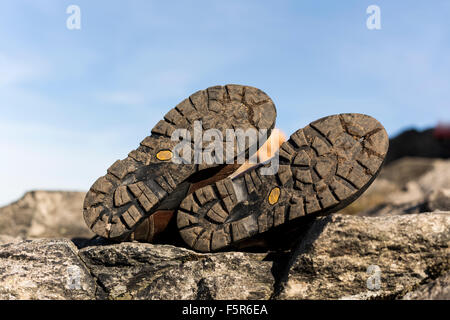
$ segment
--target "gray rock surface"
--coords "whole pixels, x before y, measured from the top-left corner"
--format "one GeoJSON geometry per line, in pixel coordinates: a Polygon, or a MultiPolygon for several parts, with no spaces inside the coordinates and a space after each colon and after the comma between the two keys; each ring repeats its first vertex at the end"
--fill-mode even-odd
{"type": "Polygon", "coordinates": [[[436,160],[441,161],[440,159],[435,159],[415,157],[404,157],[388,164],[383,166],[382,170],[379,175],[378,179],[384,179],[389,181],[395,184],[401,188],[405,186],[408,182],[419,180],[418,179],[422,176],[428,172],[432,171],[434,168],[434,164],[436,160]]]}
{"type": "Polygon", "coordinates": [[[24,240],[23,238],[19,237],[15,237],[7,235],[0,235],[0,246],[1,244],[14,243],[19,242],[24,240]]]}
{"type": "MultiPolygon", "coordinates": [[[[261,253],[228,252],[209,254],[201,254],[176,246],[133,243],[107,245],[95,244],[79,250],[69,240],[43,240],[23,241],[0,245],[0,299],[271,299],[391,299],[404,297],[412,299],[425,297],[417,291],[429,282],[449,272],[450,212],[374,217],[362,217],[338,214],[316,220],[299,241],[298,247],[294,251],[277,255],[261,253]],[[374,276],[380,271],[380,290],[374,276]],[[372,288],[368,288],[369,277],[372,288]],[[290,263],[285,265],[286,258],[290,263]]],[[[433,289],[435,293],[447,290],[448,282],[440,281],[439,286],[443,289],[433,289]]]]}
{"type": "Polygon", "coordinates": [[[403,298],[405,300],[450,300],[450,273],[448,273],[436,279],[422,285],[413,291],[406,294],[403,298]]]}
{"type": "Polygon", "coordinates": [[[80,250],[80,255],[93,274],[105,289],[107,298],[112,299],[253,299],[268,299],[273,292],[274,280],[270,271],[272,266],[270,261],[262,261],[266,254],[256,254],[236,252],[209,254],[199,254],[189,250],[167,245],[160,245],[129,243],[123,243],[117,245],[90,247],[80,250]]]}
{"type": "Polygon", "coordinates": [[[366,216],[394,215],[438,211],[450,211],[450,160],[413,158],[405,158],[396,161],[383,168],[378,179],[373,184],[360,198],[348,207],[341,211],[341,213],[354,214],[366,216]]]}
{"type": "Polygon", "coordinates": [[[450,211],[450,188],[446,189],[440,189],[435,191],[429,195],[426,202],[427,206],[430,211],[450,211]]]}
{"type": "Polygon", "coordinates": [[[87,228],[82,217],[82,209],[85,193],[81,192],[41,191],[34,191],[25,194],[21,199],[7,206],[0,208],[0,234],[16,237],[29,238],[92,237],[93,233],[87,228]]]}
{"type": "Polygon", "coordinates": [[[304,236],[290,263],[290,268],[283,283],[282,290],[278,295],[278,299],[384,299],[401,297],[425,281],[438,276],[449,270],[450,217],[448,213],[429,213],[393,216],[371,217],[361,217],[341,215],[335,215],[316,221],[304,236]]]}
{"type": "Polygon", "coordinates": [[[94,299],[97,286],[94,279],[78,255],[78,250],[70,240],[27,240],[19,242],[0,245],[0,299],[94,299]]]}

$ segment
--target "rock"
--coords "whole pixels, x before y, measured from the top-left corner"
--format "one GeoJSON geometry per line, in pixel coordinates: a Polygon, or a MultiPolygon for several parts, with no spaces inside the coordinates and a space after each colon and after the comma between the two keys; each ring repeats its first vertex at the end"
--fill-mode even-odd
{"type": "Polygon", "coordinates": [[[442,189],[446,189],[450,188],[450,160],[435,160],[432,162],[433,168],[426,173],[417,180],[417,182],[422,190],[424,194],[429,194],[435,190],[442,189]]]}
{"type": "Polygon", "coordinates": [[[79,257],[77,253],[77,249],[70,240],[27,240],[20,242],[0,245],[0,299],[94,299],[96,292],[96,284],[89,271],[79,257]]]}
{"type": "MultiPolygon", "coordinates": [[[[87,243],[87,247],[79,250],[70,240],[29,240],[0,245],[0,299],[216,299],[348,299],[413,298],[417,295],[404,295],[418,290],[427,283],[449,272],[450,212],[393,216],[363,217],[337,214],[312,221],[309,229],[303,235],[295,251],[275,254],[271,253],[227,252],[203,254],[175,246],[137,243],[103,244],[98,239],[87,243]],[[377,290],[376,272],[380,272],[380,289],[377,290]]],[[[447,283],[439,280],[438,285],[445,288],[447,283]]]]}
{"type": "Polygon", "coordinates": [[[355,201],[348,206],[340,210],[339,213],[342,214],[359,215],[370,210],[378,207],[378,206],[386,204],[387,198],[392,194],[397,193],[401,191],[400,187],[394,183],[386,179],[381,178],[377,178],[367,190],[355,201]]]}
{"type": "Polygon", "coordinates": [[[392,215],[428,212],[437,210],[446,211],[450,210],[448,203],[448,189],[450,189],[450,160],[424,159],[412,159],[410,158],[397,160],[383,169],[379,178],[374,182],[374,186],[379,180],[384,181],[391,177],[390,181],[393,185],[382,183],[385,185],[375,189],[370,188],[353,204],[341,211],[341,213],[348,213],[353,208],[358,208],[349,213],[355,213],[362,216],[378,216],[388,214],[392,215]],[[405,179],[409,171],[414,180],[405,179]]]}
{"type": "Polygon", "coordinates": [[[80,250],[80,255],[105,290],[108,299],[254,299],[268,299],[273,292],[274,280],[271,272],[272,262],[263,260],[266,254],[258,254],[235,252],[208,254],[200,254],[193,251],[168,245],[159,245],[132,243],[123,243],[115,245],[91,247],[80,250]]]}
{"type": "Polygon", "coordinates": [[[409,181],[406,185],[402,191],[395,192],[390,194],[386,196],[385,203],[389,203],[395,205],[409,204],[414,203],[416,204],[424,201],[425,195],[421,187],[418,183],[414,181],[409,181]]]}
{"type": "Polygon", "coordinates": [[[23,238],[19,237],[15,237],[7,235],[0,235],[0,245],[3,244],[12,243],[16,243],[24,240],[23,238]]]}
{"type": "Polygon", "coordinates": [[[428,172],[433,170],[436,159],[425,158],[415,157],[406,157],[394,161],[388,164],[385,163],[377,179],[384,179],[390,181],[402,189],[409,181],[416,181],[422,176],[428,172]]]}
{"type": "Polygon", "coordinates": [[[378,177],[368,189],[354,202],[339,212],[343,214],[374,215],[378,215],[393,212],[400,213],[403,208],[410,208],[424,202],[427,194],[434,190],[442,188],[450,179],[450,161],[422,158],[412,158],[410,157],[397,160],[383,167],[378,177]],[[446,177],[444,178],[435,178],[439,175],[446,177]],[[441,181],[438,183],[433,183],[433,181],[441,181]]]}
{"type": "Polygon", "coordinates": [[[426,208],[425,203],[418,202],[417,201],[410,203],[396,204],[388,203],[384,203],[373,208],[369,210],[364,210],[357,215],[362,216],[368,216],[373,217],[387,215],[396,215],[413,214],[417,214],[426,212],[431,211],[426,208]]]}
{"type": "Polygon", "coordinates": [[[274,279],[271,272],[272,262],[263,260],[267,254],[235,252],[208,254],[200,254],[189,250],[168,245],[158,245],[135,243],[128,243],[84,248],[79,251],[69,240],[28,240],[0,246],[0,299],[177,299],[269,299],[273,291],[274,279]]]}
{"type": "Polygon", "coordinates": [[[450,273],[448,273],[434,280],[427,283],[423,284],[413,291],[406,294],[403,298],[405,300],[450,300],[450,273]]]}
{"type": "Polygon", "coordinates": [[[427,206],[430,211],[450,211],[450,189],[439,189],[441,190],[436,190],[432,193],[429,196],[426,202],[427,206]]]}
{"type": "Polygon", "coordinates": [[[82,209],[85,193],[81,192],[39,191],[34,191],[25,194],[24,197],[12,204],[0,209],[0,234],[7,235],[15,237],[19,236],[25,238],[55,238],[64,237],[68,238],[75,237],[92,237],[93,233],[87,228],[82,217],[82,209]]]}
{"type": "MultiPolygon", "coordinates": [[[[403,191],[391,194],[387,197],[387,202],[397,204],[401,204],[415,202],[423,202],[432,193],[438,190],[450,188],[450,160],[430,160],[429,163],[430,166],[428,170],[416,178],[412,181],[408,181],[405,185],[400,185],[403,191]]],[[[397,161],[401,164],[405,165],[404,159],[397,161]]]]}
{"type": "Polygon", "coordinates": [[[337,214],[317,220],[305,234],[299,246],[295,251],[289,264],[289,270],[282,280],[281,290],[277,295],[278,299],[392,299],[403,295],[428,279],[433,278],[449,270],[450,212],[444,213],[429,213],[393,216],[371,217],[360,217],[337,214]]]}
{"type": "Polygon", "coordinates": [[[395,160],[406,157],[440,158],[450,158],[450,140],[448,137],[438,138],[433,129],[429,129],[422,131],[413,130],[403,131],[401,134],[391,139],[389,145],[390,145],[388,153],[386,157],[386,164],[390,163],[395,160]]]}

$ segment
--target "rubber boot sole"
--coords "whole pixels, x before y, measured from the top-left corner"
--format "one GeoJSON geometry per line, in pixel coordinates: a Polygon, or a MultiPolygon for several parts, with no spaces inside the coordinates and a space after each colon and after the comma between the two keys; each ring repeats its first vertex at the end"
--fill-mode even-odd
{"type": "MultiPolygon", "coordinates": [[[[202,129],[218,129],[225,138],[225,129],[267,129],[268,134],[274,126],[276,117],[276,109],[271,99],[261,90],[251,87],[239,85],[214,86],[195,93],[170,110],[152,130],[151,135],[145,138],[137,149],[130,152],[126,159],[117,161],[107,170],[107,174],[96,181],[87,193],[84,203],[84,218],[88,227],[99,236],[110,239],[123,240],[146,218],[158,209],[170,210],[175,209],[186,195],[191,183],[206,178],[221,166],[216,164],[209,165],[196,164],[192,161],[186,164],[178,164],[171,161],[174,155],[173,148],[180,142],[171,140],[173,132],[178,129],[187,129],[193,138],[195,133],[194,129],[196,121],[201,121],[202,129]]],[[[246,144],[243,152],[248,152],[250,146],[246,144]]]]}
{"type": "MultiPolygon", "coordinates": [[[[157,210],[142,222],[137,227],[125,241],[135,241],[147,243],[163,243],[173,241],[173,239],[179,237],[176,228],[171,227],[177,210],[157,210]]],[[[203,187],[228,177],[242,166],[239,164],[231,164],[223,167],[214,174],[196,183],[192,183],[189,188],[187,195],[203,187]]]]}
{"type": "Polygon", "coordinates": [[[326,117],[318,120],[292,134],[289,140],[282,144],[279,151],[279,168],[277,174],[263,176],[262,171],[268,165],[244,173],[234,179],[227,178],[198,190],[183,200],[177,213],[177,224],[181,237],[189,247],[202,252],[218,251],[231,247],[239,247],[239,244],[256,236],[283,226],[289,223],[299,222],[304,215],[326,215],[340,210],[358,198],[376,178],[386,156],[389,142],[387,133],[381,124],[372,117],[361,114],[342,114],[326,117]]]}

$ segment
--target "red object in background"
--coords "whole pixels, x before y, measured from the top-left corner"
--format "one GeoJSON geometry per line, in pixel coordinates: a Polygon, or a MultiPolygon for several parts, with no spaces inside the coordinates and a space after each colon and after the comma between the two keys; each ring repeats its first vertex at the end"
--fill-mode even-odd
{"type": "Polygon", "coordinates": [[[433,136],[437,139],[450,139],[450,125],[449,123],[443,124],[444,123],[439,123],[435,128],[433,132],[433,136]]]}

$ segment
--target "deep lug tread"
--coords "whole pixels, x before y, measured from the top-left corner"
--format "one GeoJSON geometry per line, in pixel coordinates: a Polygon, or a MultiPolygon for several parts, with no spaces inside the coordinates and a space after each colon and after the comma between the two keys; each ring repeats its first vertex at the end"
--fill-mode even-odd
{"type": "MultiPolygon", "coordinates": [[[[218,182],[211,188],[214,196],[195,207],[196,227],[182,229],[181,236],[189,246],[198,233],[202,232],[204,241],[196,242],[191,248],[204,252],[222,250],[265,232],[308,215],[323,215],[338,211],[352,202],[368,187],[378,174],[388,148],[388,136],[381,124],[372,117],[360,114],[341,114],[320,119],[297,131],[279,148],[280,164],[278,173],[274,176],[265,176],[260,174],[261,167],[246,173],[234,179],[234,185],[239,188],[243,186],[247,191],[242,193],[252,198],[237,201],[232,179],[227,178],[218,182]],[[208,247],[206,238],[211,240],[208,247]]],[[[239,98],[228,89],[228,96],[232,99],[239,98]]],[[[186,208],[191,200],[188,196],[183,202],[186,208]]],[[[179,222],[178,227],[182,228],[186,225],[179,222]]],[[[247,98],[248,90],[243,94],[247,98]]],[[[182,216],[184,211],[178,211],[182,216]]]]}
{"type": "MultiPolygon", "coordinates": [[[[138,148],[130,152],[127,158],[117,161],[107,170],[107,174],[96,181],[87,194],[84,204],[84,218],[88,226],[97,234],[103,237],[115,239],[122,239],[132,232],[143,220],[157,210],[159,205],[168,199],[171,206],[177,206],[184,195],[180,194],[175,200],[168,198],[176,189],[192,175],[201,169],[214,167],[216,165],[198,166],[193,164],[177,165],[171,161],[173,147],[178,143],[170,140],[172,133],[179,128],[187,129],[193,138],[193,125],[196,120],[202,121],[203,128],[218,128],[226,139],[225,130],[231,128],[247,130],[248,128],[265,129],[269,131],[275,126],[276,110],[270,98],[259,89],[238,85],[228,85],[208,88],[195,93],[181,102],[167,113],[151,130],[151,135],[142,140],[138,148]],[[140,217],[135,217],[137,211],[140,217]]],[[[205,233],[200,239],[190,239],[202,249],[217,247],[217,239],[226,239],[219,233],[214,239],[214,234],[205,233]]],[[[199,196],[202,201],[211,201],[211,189],[199,196]]],[[[197,204],[191,203],[190,211],[195,212],[197,204]]],[[[234,200],[234,194],[229,194],[230,201],[234,200]]],[[[248,152],[248,145],[244,148],[248,152]]],[[[230,208],[234,205],[229,203],[230,208]]]]}

